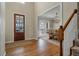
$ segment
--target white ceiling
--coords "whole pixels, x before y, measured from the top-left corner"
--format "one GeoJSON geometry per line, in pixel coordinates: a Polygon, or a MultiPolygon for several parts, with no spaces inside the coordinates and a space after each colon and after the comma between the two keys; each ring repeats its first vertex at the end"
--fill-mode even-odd
{"type": "Polygon", "coordinates": [[[51,19],[58,18],[59,20],[60,16],[60,6],[58,6],[50,10],[39,16],[41,18],[47,18],[51,19]]]}

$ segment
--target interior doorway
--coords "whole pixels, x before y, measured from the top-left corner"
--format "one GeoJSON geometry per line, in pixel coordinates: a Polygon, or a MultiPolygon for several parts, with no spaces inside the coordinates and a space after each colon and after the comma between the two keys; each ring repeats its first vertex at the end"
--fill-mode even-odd
{"type": "Polygon", "coordinates": [[[48,21],[47,21],[44,19],[39,19],[38,24],[39,24],[38,28],[39,32],[39,38],[46,39],[44,38],[48,38],[48,32],[47,34],[48,26],[48,21]]]}
{"type": "Polygon", "coordinates": [[[62,15],[62,3],[60,3],[56,5],[51,7],[43,12],[38,16],[38,26],[39,24],[38,28],[39,26],[38,30],[39,34],[38,36],[41,38],[45,38],[45,40],[57,41],[56,32],[57,34],[58,29],[63,23],[62,18],[63,20],[62,15]],[[49,37],[52,36],[52,38],[49,37]]]}
{"type": "Polygon", "coordinates": [[[25,16],[20,14],[14,14],[14,41],[24,40],[25,38],[25,16]]]}

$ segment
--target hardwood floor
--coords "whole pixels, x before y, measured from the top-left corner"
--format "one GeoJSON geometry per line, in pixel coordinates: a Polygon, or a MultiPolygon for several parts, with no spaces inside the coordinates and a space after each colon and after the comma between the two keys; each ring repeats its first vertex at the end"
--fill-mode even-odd
{"type": "Polygon", "coordinates": [[[27,40],[21,41],[17,41],[13,43],[10,43],[6,44],[6,56],[58,56],[59,54],[59,47],[53,44],[47,42],[47,41],[40,39],[38,40],[27,40]]]}

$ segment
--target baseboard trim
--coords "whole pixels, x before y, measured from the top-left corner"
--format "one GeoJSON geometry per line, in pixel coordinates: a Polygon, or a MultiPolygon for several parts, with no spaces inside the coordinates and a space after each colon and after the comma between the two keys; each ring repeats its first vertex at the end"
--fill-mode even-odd
{"type": "Polygon", "coordinates": [[[1,56],[6,56],[6,51],[5,51],[1,54],[3,55],[0,55],[1,56]]]}
{"type": "Polygon", "coordinates": [[[5,52],[3,56],[6,56],[6,52],[5,52]]]}
{"type": "Polygon", "coordinates": [[[29,39],[24,39],[27,40],[36,40],[36,38],[27,38],[29,39]]]}
{"type": "MultiPolygon", "coordinates": [[[[28,39],[24,39],[27,40],[37,40],[37,38],[26,38],[28,39]]],[[[13,43],[15,41],[9,41],[5,42],[5,44],[9,43],[13,43]]]]}
{"type": "Polygon", "coordinates": [[[9,41],[5,42],[5,44],[9,43],[13,43],[15,41],[9,41]]]}

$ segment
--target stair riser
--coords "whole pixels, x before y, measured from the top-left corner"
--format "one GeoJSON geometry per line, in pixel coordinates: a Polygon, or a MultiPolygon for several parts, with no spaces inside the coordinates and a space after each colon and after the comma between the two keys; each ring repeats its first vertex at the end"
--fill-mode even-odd
{"type": "Polygon", "coordinates": [[[72,50],[72,55],[75,56],[79,56],[79,50],[73,49],[72,50]]]}
{"type": "Polygon", "coordinates": [[[76,44],[74,45],[79,47],[79,42],[77,40],[75,43],[76,44]]]}

